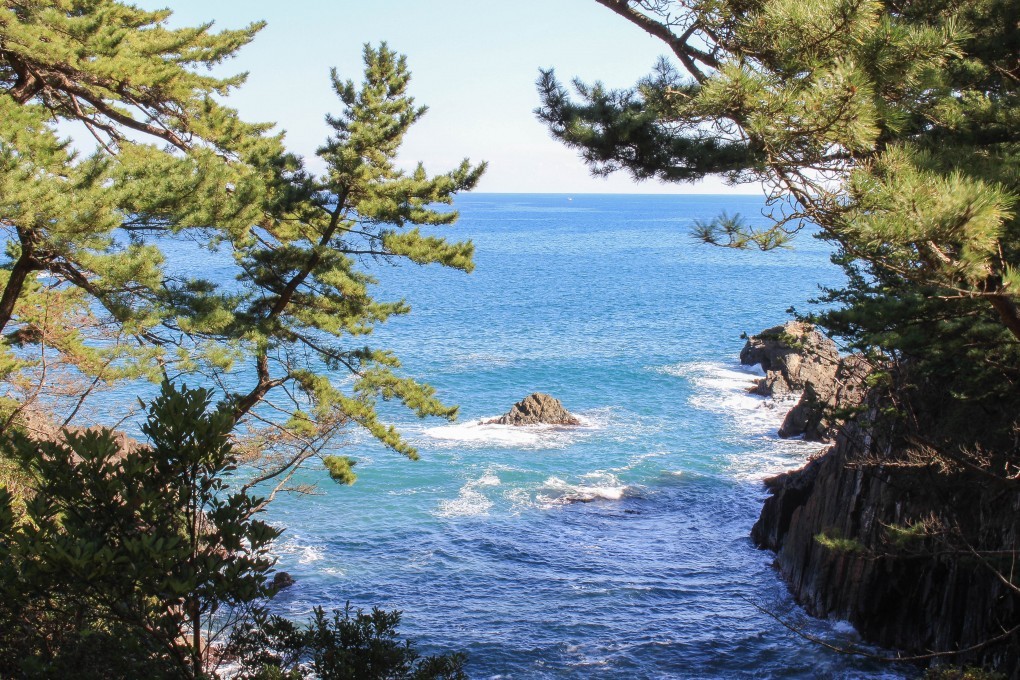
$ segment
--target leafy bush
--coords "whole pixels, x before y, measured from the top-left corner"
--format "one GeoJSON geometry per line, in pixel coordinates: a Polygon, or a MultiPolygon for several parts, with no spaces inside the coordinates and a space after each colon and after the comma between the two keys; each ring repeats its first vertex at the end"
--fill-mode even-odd
{"type": "Polygon", "coordinates": [[[400,613],[396,611],[387,612],[375,607],[370,614],[360,609],[353,610],[348,602],[344,610],[334,610],[330,618],[321,607],[315,608],[313,617],[307,626],[300,626],[280,616],[261,617],[252,627],[236,630],[228,649],[236,655],[241,668],[237,678],[247,680],[270,680],[312,677],[326,680],[459,680],[467,677],[463,670],[465,656],[459,653],[421,657],[410,642],[397,639],[396,629],[400,621],[400,613]]]}
{"type": "Polygon", "coordinates": [[[272,592],[267,577],[275,560],[268,549],[280,532],[256,518],[263,500],[227,488],[227,479],[235,467],[235,456],[229,438],[232,419],[223,411],[209,411],[210,392],[200,389],[176,388],[165,382],[142,428],[150,444],[130,446],[109,430],[65,431],[58,441],[37,440],[14,431],[5,444],[30,472],[36,492],[26,503],[23,517],[16,516],[11,493],[0,490],[0,628],[10,633],[0,638],[0,677],[120,677],[141,675],[199,677],[215,668],[212,642],[245,617],[257,611],[272,592]]]}

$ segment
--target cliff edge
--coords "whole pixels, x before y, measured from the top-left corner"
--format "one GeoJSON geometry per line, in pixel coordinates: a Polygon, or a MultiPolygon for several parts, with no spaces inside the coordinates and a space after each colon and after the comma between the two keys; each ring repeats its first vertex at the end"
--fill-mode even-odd
{"type": "MultiPolygon", "coordinates": [[[[826,395],[822,409],[804,407],[834,443],[801,469],[766,480],[770,494],[750,535],[757,546],[776,552],[775,566],[799,603],[812,615],[850,621],[866,640],[915,657],[947,652],[960,652],[923,660],[929,663],[979,665],[999,671],[1012,680],[1020,680],[1020,597],[1013,562],[1020,554],[1020,489],[1015,481],[994,477],[962,460],[925,449],[914,435],[917,424],[904,421],[876,390],[866,388],[867,362],[861,357],[836,358],[830,384],[802,388],[826,395]],[[840,419],[825,414],[841,413],[840,419]]],[[[811,351],[810,343],[798,343],[792,350],[811,351]]],[[[832,363],[831,353],[826,352],[824,362],[832,363]]]]}

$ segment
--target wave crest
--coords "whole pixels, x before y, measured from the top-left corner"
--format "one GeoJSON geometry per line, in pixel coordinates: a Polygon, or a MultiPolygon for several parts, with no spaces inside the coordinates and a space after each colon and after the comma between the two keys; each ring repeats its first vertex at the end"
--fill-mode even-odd
{"type": "Polygon", "coordinates": [[[623,499],[632,488],[625,484],[615,475],[607,472],[597,472],[584,475],[580,483],[572,484],[558,477],[553,476],[546,479],[537,492],[535,499],[537,504],[541,506],[550,506],[581,502],[590,502],[599,500],[616,501],[623,499]]]}

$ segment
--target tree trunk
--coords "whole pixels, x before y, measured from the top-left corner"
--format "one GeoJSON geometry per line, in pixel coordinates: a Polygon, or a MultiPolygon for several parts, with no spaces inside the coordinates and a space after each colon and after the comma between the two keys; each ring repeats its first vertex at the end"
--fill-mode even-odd
{"type": "Polygon", "coordinates": [[[1008,295],[993,295],[988,298],[993,308],[997,311],[1002,322],[1007,327],[1017,340],[1020,340],[1020,311],[1008,295]]]}
{"type": "Polygon", "coordinates": [[[21,252],[11,271],[11,273],[0,299],[0,333],[2,333],[11,319],[18,299],[23,291],[25,282],[31,272],[41,270],[41,266],[35,255],[35,240],[29,231],[18,228],[21,252]]]}

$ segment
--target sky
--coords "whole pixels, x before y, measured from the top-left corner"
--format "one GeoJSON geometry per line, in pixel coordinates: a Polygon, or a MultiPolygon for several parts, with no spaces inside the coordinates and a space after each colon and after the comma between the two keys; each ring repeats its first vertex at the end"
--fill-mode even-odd
{"type": "Polygon", "coordinates": [[[269,22],[255,40],[216,72],[222,74],[249,71],[249,81],[227,100],[248,120],[275,121],[286,131],[289,149],[305,156],[311,169],[320,169],[313,153],[328,134],[323,115],[340,110],[329,85],[329,67],[336,66],[342,77],[361,81],[363,44],[384,42],[407,57],[412,76],[410,91],[418,103],[429,106],[429,113],[411,130],[401,154],[401,164],[409,168],[422,160],[430,172],[449,171],[465,157],[490,164],[476,191],[518,193],[761,193],[759,185],[727,186],[717,178],[693,184],[636,183],[624,172],[605,178],[593,178],[576,153],[554,140],[533,113],[539,102],[535,83],[540,68],[554,67],[561,79],[600,80],[610,87],[627,87],[646,75],[666,49],[663,44],[591,0],[333,0],[247,0],[181,0],[165,1],[141,0],[135,3],[149,10],[168,6],[174,11],[171,26],[192,25],[215,20],[215,28],[239,28],[259,19],[269,22]]]}

